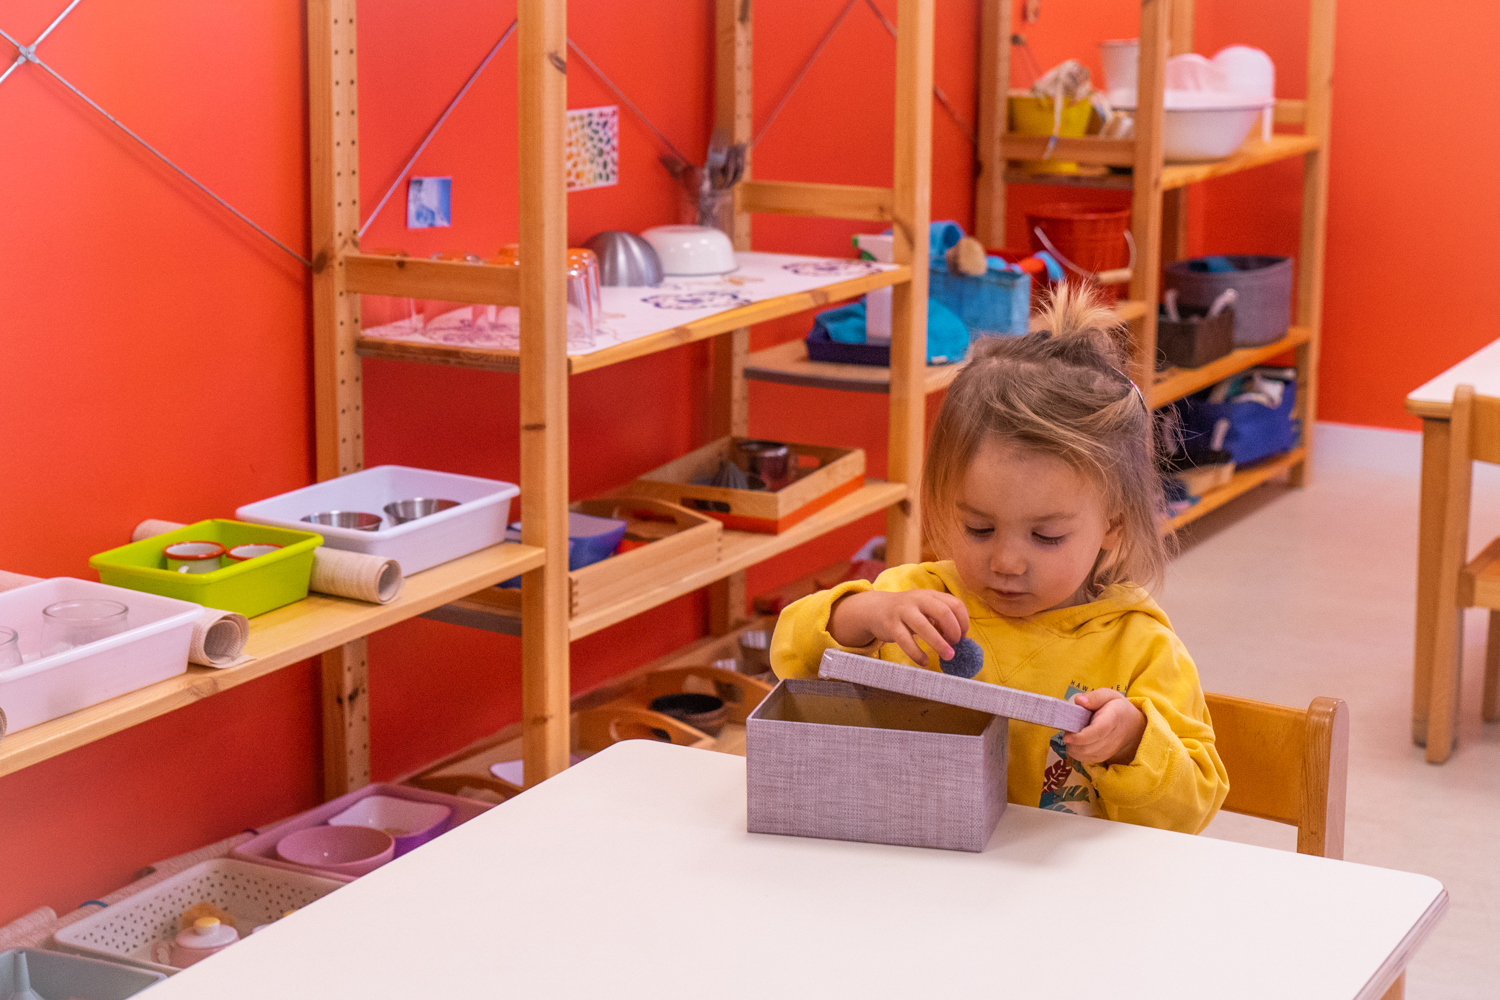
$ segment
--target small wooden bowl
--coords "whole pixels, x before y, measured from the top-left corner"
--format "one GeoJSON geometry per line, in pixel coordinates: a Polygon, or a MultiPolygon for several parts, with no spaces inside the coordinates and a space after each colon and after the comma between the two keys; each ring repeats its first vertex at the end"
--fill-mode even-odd
{"type": "Polygon", "coordinates": [[[661,695],[650,702],[650,709],[678,720],[711,736],[717,736],[726,724],[728,716],[728,708],[724,701],[717,696],[688,692],[661,695]]]}

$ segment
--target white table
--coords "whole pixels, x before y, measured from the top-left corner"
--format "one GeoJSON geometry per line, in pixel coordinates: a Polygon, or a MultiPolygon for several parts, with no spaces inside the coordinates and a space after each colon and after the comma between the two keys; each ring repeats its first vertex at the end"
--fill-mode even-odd
{"type": "MultiPolygon", "coordinates": [[[[1479,395],[1500,396],[1500,340],[1496,340],[1411,392],[1406,399],[1406,410],[1422,419],[1423,449],[1422,454],[1412,734],[1415,743],[1426,746],[1431,693],[1431,680],[1436,638],[1445,513],[1447,508],[1451,404],[1457,385],[1471,384],[1479,395]]],[[[1427,758],[1437,763],[1448,758],[1452,747],[1432,747],[1427,758]]]]}
{"type": "Polygon", "coordinates": [[[1379,998],[1447,906],[1443,886],[1428,877],[1010,805],[987,851],[977,854],[746,834],[744,759],[638,740],[619,744],[153,989],[152,999],[263,1000],[268,997],[383,998],[799,998],[1047,997],[1052,998],[1379,998]]]}

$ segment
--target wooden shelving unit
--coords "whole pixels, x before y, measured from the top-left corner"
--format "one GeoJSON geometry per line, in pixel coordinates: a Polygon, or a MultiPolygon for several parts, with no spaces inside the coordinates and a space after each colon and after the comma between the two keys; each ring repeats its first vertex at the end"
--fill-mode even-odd
{"type": "Polygon", "coordinates": [[[1307,483],[1311,461],[1309,429],[1315,412],[1321,318],[1332,81],[1335,0],[1310,0],[1307,38],[1308,88],[1305,99],[1278,100],[1273,117],[1282,130],[1263,142],[1258,130],[1233,154],[1219,161],[1164,164],[1161,145],[1166,59],[1193,50],[1195,0],[1141,0],[1139,86],[1134,138],[1119,141],[1089,137],[1057,139],[1052,158],[1081,164],[1080,174],[1031,174],[1014,161],[1043,159],[1049,138],[1007,132],[1012,0],[984,0],[982,9],[979,153],[980,169],[976,187],[976,233],[986,246],[1002,246],[1006,232],[1006,184],[1019,183],[1130,190],[1132,194],[1132,231],[1138,258],[1129,298],[1149,306],[1130,323],[1133,378],[1148,390],[1150,406],[1160,407],[1249,368],[1294,352],[1298,386],[1295,415],[1305,428],[1303,445],[1280,457],[1237,472],[1230,482],[1202,497],[1196,506],[1164,523],[1172,531],[1284,472],[1294,486],[1307,483]],[[1157,316],[1161,264],[1186,257],[1186,202],[1189,185],[1297,157],[1303,161],[1302,211],[1294,325],[1276,344],[1238,350],[1200,369],[1155,372],[1157,316]]]}
{"type": "Polygon", "coordinates": [[[250,637],[245,653],[253,658],[241,665],[220,669],[192,666],[187,672],[76,712],[11,734],[0,740],[0,775],[11,773],[328,651],[465,595],[541,565],[545,554],[535,547],[507,544],[483,550],[407,578],[400,598],[383,606],[318,594],[252,619],[250,637]]]}
{"type": "MultiPolygon", "coordinates": [[[[743,374],[747,379],[798,386],[859,392],[884,393],[889,391],[890,371],[887,367],[814,361],[808,358],[805,343],[799,339],[749,354],[743,374]]],[[[924,389],[929,394],[948,388],[962,363],[927,366],[924,370],[924,389]]],[[[1123,323],[1138,319],[1145,313],[1144,303],[1127,300],[1117,303],[1116,311],[1123,323]]]]}
{"type": "MultiPolygon", "coordinates": [[[[904,283],[910,279],[910,267],[899,268],[833,283],[804,292],[780,296],[720,313],[653,334],[586,354],[568,356],[568,374],[578,374],[716,336],[753,325],[858,296],[870,290],[904,283]]],[[[363,357],[423,362],[510,373],[519,372],[520,352],[491,349],[456,348],[445,345],[383,339],[361,335],[356,342],[358,353],[363,357]]],[[[469,297],[503,293],[492,275],[477,274],[471,285],[447,281],[445,291],[459,294],[450,301],[472,301],[469,297]]],[[[514,271],[493,265],[423,261],[424,264],[446,264],[451,267],[487,271],[514,271]]],[[[399,283],[383,279],[377,287],[399,287],[399,283]]],[[[399,263],[405,258],[386,258],[399,263]]],[[[368,285],[358,290],[370,293],[368,285]]],[[[399,294],[412,294],[408,289],[399,294]]]]}
{"type": "MultiPolygon", "coordinates": [[[[488,587],[513,571],[423,608],[432,617],[522,634],[523,754],[527,784],[543,780],[568,766],[569,641],[710,584],[715,632],[727,633],[746,616],[742,569],[860,517],[886,510],[889,553],[902,562],[919,556],[920,523],[913,485],[919,480],[923,440],[926,280],[934,5],[932,0],[900,0],[897,26],[895,174],[891,188],[750,180],[736,191],[735,249],[750,250],[749,217],[757,212],[879,220],[905,235],[895,247],[896,269],[754,304],[586,355],[566,355],[564,287],[567,209],[563,165],[567,41],[565,0],[518,0],[520,179],[519,269],[365,253],[358,246],[356,0],[309,0],[314,302],[319,478],[348,474],[363,466],[361,357],[377,357],[519,373],[523,543],[546,556],[525,567],[520,612],[495,608],[488,587]],[[714,340],[714,413],[709,438],[748,432],[747,396],[742,378],[750,325],[886,287],[894,289],[888,483],[872,483],[778,536],[726,531],[719,563],[682,579],[666,579],[584,619],[568,620],[567,558],[568,376],[697,341],[714,340]],[[358,326],[360,293],[519,306],[521,313],[520,351],[468,350],[363,337],[358,326]]],[[[741,0],[716,0],[716,117],[738,143],[751,138],[752,42],[751,6],[741,0]]],[[[324,657],[326,712],[340,704],[335,680],[363,685],[364,644],[359,639],[324,657]]],[[[324,752],[333,757],[356,734],[345,725],[324,752]]]]}
{"type": "MultiPolygon", "coordinates": [[[[884,510],[908,497],[907,484],[869,481],[859,490],[839,500],[782,533],[774,535],[731,530],[724,531],[719,560],[705,569],[683,576],[667,579],[589,614],[569,619],[569,640],[578,639],[678,597],[714,583],[812,539],[861,518],[884,510]]],[[[521,621],[510,601],[492,589],[452,603],[427,614],[429,618],[512,635],[523,635],[521,621]]]]}

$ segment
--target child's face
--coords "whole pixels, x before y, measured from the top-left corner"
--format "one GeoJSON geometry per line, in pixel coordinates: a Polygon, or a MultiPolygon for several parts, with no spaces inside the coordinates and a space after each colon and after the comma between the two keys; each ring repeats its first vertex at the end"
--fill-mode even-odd
{"type": "Polygon", "coordinates": [[[1089,478],[1059,458],[988,436],[981,444],[964,477],[959,504],[959,530],[952,546],[957,571],[966,586],[998,614],[1019,618],[1047,610],[1083,603],[1087,598],[1085,587],[1100,552],[1118,545],[1119,529],[1106,512],[1100,490],[1089,478]]]}

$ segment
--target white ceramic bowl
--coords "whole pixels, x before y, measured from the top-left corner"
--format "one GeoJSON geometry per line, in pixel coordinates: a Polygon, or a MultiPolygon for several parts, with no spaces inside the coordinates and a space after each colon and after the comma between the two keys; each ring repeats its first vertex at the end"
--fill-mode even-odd
{"type": "Polygon", "coordinates": [[[718,275],[733,271],[738,267],[728,235],[715,228],[692,225],[668,225],[645,230],[641,235],[653,247],[661,261],[664,275],[681,277],[718,275]]]}
{"type": "MultiPolygon", "coordinates": [[[[1219,159],[1229,156],[1239,148],[1265,108],[1274,104],[1274,99],[1219,92],[1168,90],[1165,95],[1163,131],[1163,154],[1166,161],[1195,161],[1219,159]]],[[[1134,94],[1123,95],[1129,102],[1116,102],[1111,93],[1111,103],[1129,112],[1135,109],[1134,94]]]]}

